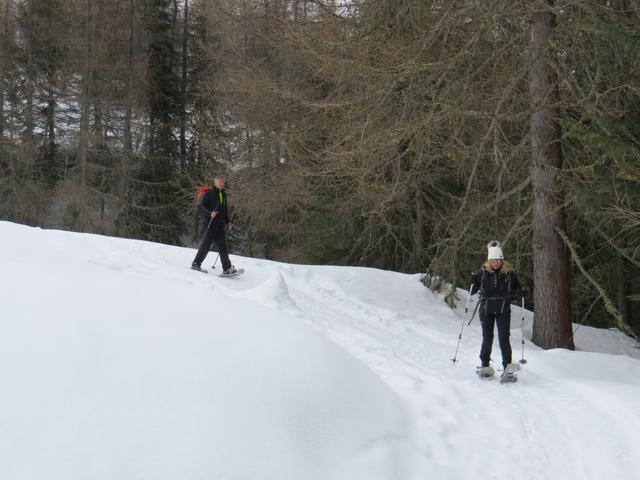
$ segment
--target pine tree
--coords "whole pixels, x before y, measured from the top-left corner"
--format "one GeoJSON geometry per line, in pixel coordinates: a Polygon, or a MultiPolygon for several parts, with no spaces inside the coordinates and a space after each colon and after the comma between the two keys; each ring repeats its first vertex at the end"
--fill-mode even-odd
{"type": "Polygon", "coordinates": [[[176,62],[174,28],[171,2],[167,0],[150,0],[147,6],[148,32],[150,41],[147,69],[147,99],[149,111],[149,130],[146,151],[142,166],[132,188],[139,193],[135,200],[139,233],[141,238],[172,244],[181,244],[180,236],[184,228],[184,223],[180,216],[179,207],[180,199],[177,174],[178,158],[178,142],[175,134],[179,125],[180,103],[180,78],[176,72],[176,62]]]}

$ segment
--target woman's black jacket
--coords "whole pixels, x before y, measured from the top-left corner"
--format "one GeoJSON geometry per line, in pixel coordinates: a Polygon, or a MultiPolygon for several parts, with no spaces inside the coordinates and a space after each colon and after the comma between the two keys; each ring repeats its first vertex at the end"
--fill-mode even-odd
{"type": "Polygon", "coordinates": [[[471,296],[479,291],[481,300],[480,309],[480,314],[487,314],[498,315],[510,312],[510,301],[516,297],[520,287],[520,283],[515,272],[511,269],[510,265],[504,262],[499,270],[494,270],[487,261],[478,272],[474,272],[471,276],[471,296]]]}

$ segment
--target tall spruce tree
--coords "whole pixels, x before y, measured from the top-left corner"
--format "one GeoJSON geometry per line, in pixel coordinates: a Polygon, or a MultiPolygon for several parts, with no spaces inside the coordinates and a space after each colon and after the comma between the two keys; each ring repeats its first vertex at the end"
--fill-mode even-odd
{"type": "Polygon", "coordinates": [[[535,315],[533,329],[533,342],[544,348],[574,348],[572,329],[569,251],[561,236],[567,229],[564,201],[557,175],[563,166],[561,140],[561,127],[559,123],[559,97],[557,77],[547,57],[547,50],[556,19],[552,8],[553,2],[549,0],[529,0],[531,18],[530,37],[532,56],[530,71],[530,93],[532,105],[531,124],[532,157],[532,181],[534,197],[533,212],[533,246],[535,295],[535,315]]]}
{"type": "Polygon", "coordinates": [[[61,167],[58,163],[57,154],[56,125],[56,114],[60,85],[60,76],[68,49],[68,43],[64,33],[68,31],[68,19],[65,15],[65,4],[57,0],[28,0],[23,7],[25,10],[23,14],[28,25],[29,36],[25,39],[28,43],[26,60],[28,67],[27,74],[32,77],[33,87],[33,101],[37,112],[36,117],[42,117],[41,136],[39,151],[35,160],[36,174],[50,186],[55,184],[61,178],[61,167]]]}
{"type": "Polygon", "coordinates": [[[180,88],[180,78],[177,74],[173,10],[172,2],[168,0],[150,0],[147,5],[149,48],[147,68],[147,99],[149,111],[149,125],[147,146],[141,169],[133,187],[138,193],[137,211],[139,235],[143,238],[171,244],[179,244],[184,225],[179,212],[180,199],[177,174],[178,156],[178,143],[176,134],[179,123],[181,93],[180,88]]]}

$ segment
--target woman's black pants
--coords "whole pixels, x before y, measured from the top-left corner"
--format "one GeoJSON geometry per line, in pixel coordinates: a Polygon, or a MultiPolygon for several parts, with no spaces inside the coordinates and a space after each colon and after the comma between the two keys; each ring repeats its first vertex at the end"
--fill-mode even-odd
{"type": "Polygon", "coordinates": [[[503,367],[512,362],[512,351],[510,343],[510,312],[506,312],[501,314],[495,314],[481,313],[480,318],[483,338],[481,347],[480,358],[483,366],[488,366],[490,360],[494,335],[494,325],[497,324],[499,342],[502,358],[503,367]]]}

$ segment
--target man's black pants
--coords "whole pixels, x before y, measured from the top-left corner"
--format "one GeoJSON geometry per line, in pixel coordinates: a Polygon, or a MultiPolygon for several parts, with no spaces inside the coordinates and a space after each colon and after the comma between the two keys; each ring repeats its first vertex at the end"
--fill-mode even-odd
{"type": "Polygon", "coordinates": [[[510,343],[510,312],[506,312],[501,314],[480,314],[480,319],[482,327],[482,333],[483,337],[480,356],[483,366],[489,364],[494,336],[494,324],[497,323],[498,331],[499,343],[501,351],[503,367],[512,362],[512,351],[510,343]]]}
{"type": "Polygon", "coordinates": [[[212,223],[207,230],[205,225],[205,234],[194,260],[194,263],[200,266],[204,260],[208,253],[212,243],[215,241],[217,245],[219,254],[221,261],[223,270],[227,270],[232,266],[229,258],[226,244],[225,227],[224,223],[212,223]]]}

